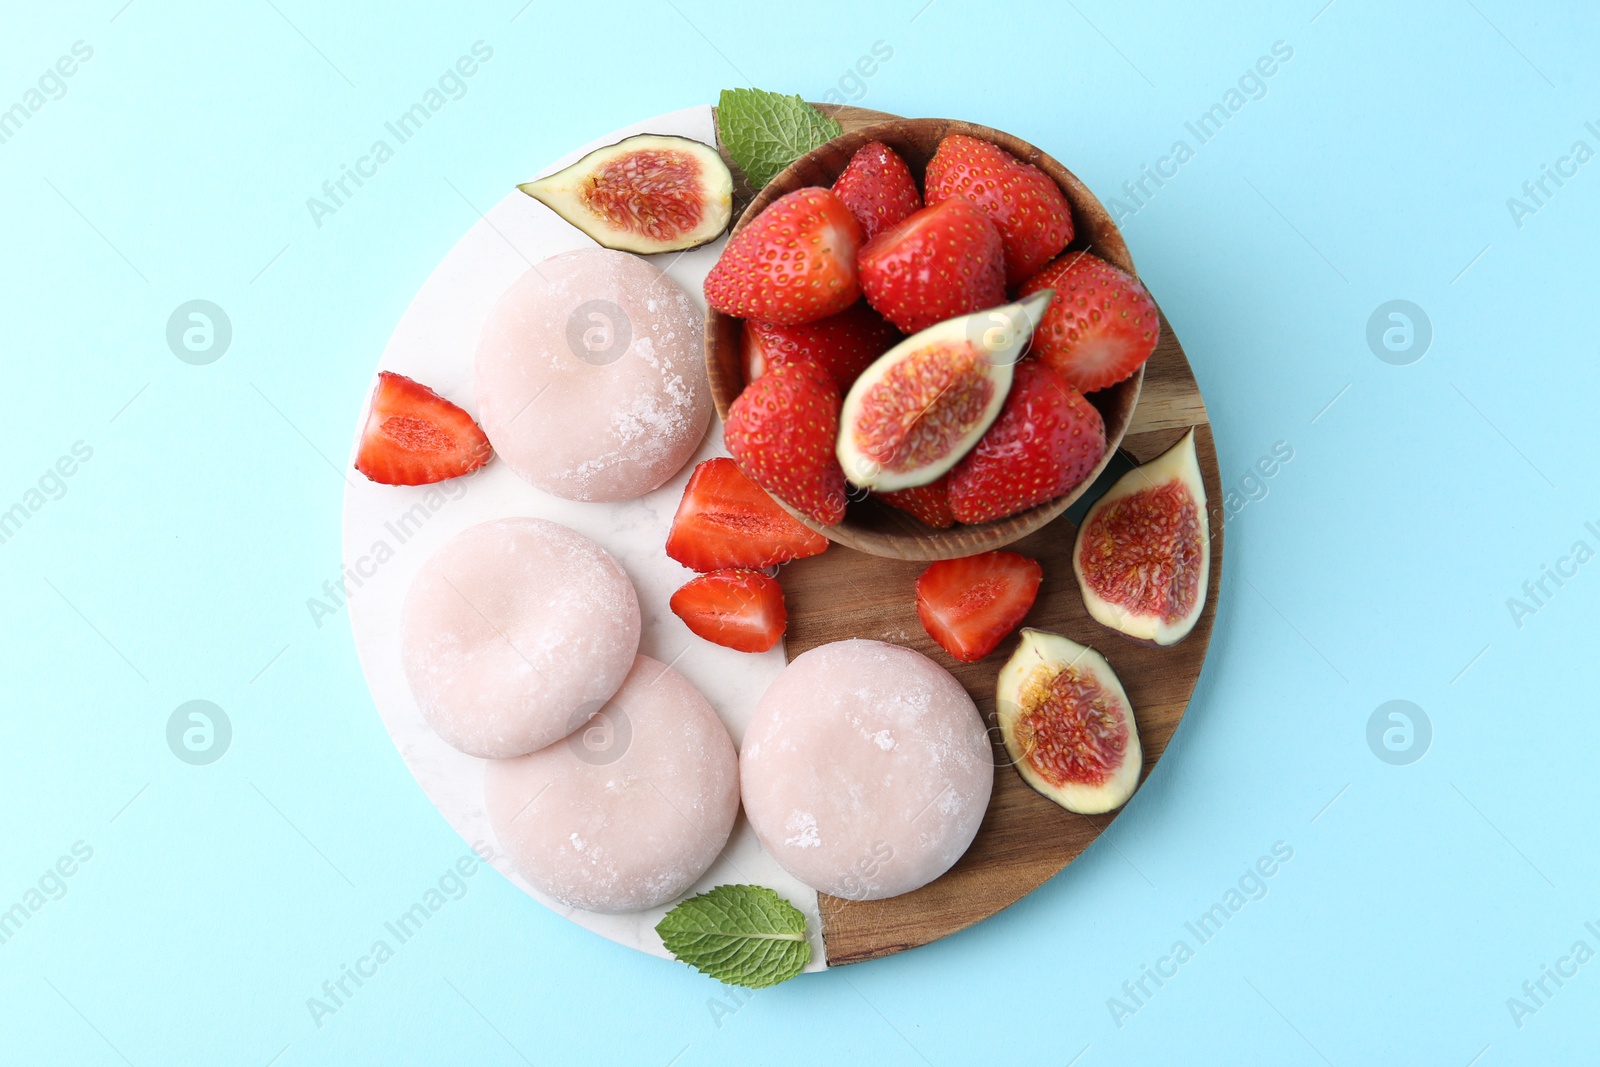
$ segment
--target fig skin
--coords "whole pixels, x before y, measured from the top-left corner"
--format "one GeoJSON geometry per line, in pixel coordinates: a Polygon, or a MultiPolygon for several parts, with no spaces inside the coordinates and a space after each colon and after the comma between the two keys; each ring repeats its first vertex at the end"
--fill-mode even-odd
{"type": "MultiPolygon", "coordinates": [[[[696,248],[719,238],[728,228],[732,219],[732,177],[717,151],[702,142],[670,135],[640,134],[592,151],[562,170],[518,186],[521,191],[543,203],[604,248],[646,255],[696,248]],[[635,227],[620,225],[593,210],[583,195],[593,177],[633,156],[645,158],[652,154],[674,157],[676,165],[688,162],[694,184],[693,195],[699,210],[693,225],[666,236],[654,236],[635,227]]],[[[627,202],[635,213],[662,214],[648,210],[647,193],[635,189],[636,198],[627,202]]],[[[658,207],[681,207],[681,203],[664,198],[658,207]]]]}
{"type": "Polygon", "coordinates": [[[1060,635],[1032,628],[1023,628],[1019,646],[1001,670],[997,684],[997,717],[1007,755],[1025,782],[1043,796],[1067,810],[1081,814],[1100,814],[1123,806],[1137,789],[1142,773],[1143,757],[1134,709],[1114,671],[1100,653],[1060,635]],[[1069,668],[1088,675],[1124,713],[1127,736],[1120,761],[1103,783],[1067,782],[1058,785],[1049,781],[1032,765],[1017,736],[1017,725],[1026,709],[1021,705],[1029,689],[1069,668]]]}
{"type": "MultiPolygon", "coordinates": [[[[1128,472],[1091,506],[1079,526],[1072,553],[1073,570],[1088,612],[1098,623],[1138,643],[1154,647],[1171,647],[1189,635],[1203,612],[1208,594],[1211,549],[1207,500],[1192,428],[1180,441],[1156,458],[1128,472]],[[1198,572],[1193,600],[1184,614],[1172,620],[1159,615],[1134,611],[1095,592],[1085,571],[1084,557],[1097,518],[1117,501],[1175,482],[1185,488],[1195,506],[1199,537],[1199,556],[1191,563],[1198,572]]],[[[1100,565],[1115,568],[1117,563],[1101,561],[1100,565]]]]}
{"type": "Polygon", "coordinates": [[[1021,359],[1054,291],[1042,290],[1018,301],[942,321],[901,341],[869,366],[854,382],[845,397],[840,417],[837,454],[849,482],[882,493],[928,485],[945,474],[976,445],[999,414],[1010,389],[1016,362],[1021,359]],[[993,389],[980,417],[971,422],[946,452],[916,467],[891,470],[870,455],[854,436],[867,396],[899,363],[929,349],[975,354],[993,389]]]}

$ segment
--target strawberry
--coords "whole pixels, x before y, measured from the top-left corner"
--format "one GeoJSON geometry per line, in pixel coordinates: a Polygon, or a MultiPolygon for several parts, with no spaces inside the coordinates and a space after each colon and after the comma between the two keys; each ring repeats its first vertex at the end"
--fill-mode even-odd
{"type": "Polygon", "coordinates": [[[672,523],[666,545],[667,555],[690,569],[705,572],[729,568],[757,569],[822,553],[830,542],[798,521],[776,504],[767,492],[741,472],[732,458],[716,458],[700,463],[691,475],[672,523]]]}
{"type": "Polygon", "coordinates": [[[879,233],[895,225],[923,207],[922,200],[909,167],[897,153],[881,142],[870,142],[856,152],[834,183],[832,190],[845,203],[860,225],[863,241],[869,241],[879,233]]]}
{"type": "Polygon", "coordinates": [[[732,316],[788,325],[814,321],[844,310],[859,297],[855,259],[861,242],[859,225],[845,204],[827,189],[806,186],[777,199],[730,239],[704,283],[705,298],[712,307],[732,316]]]}
{"type": "Polygon", "coordinates": [[[845,479],[835,451],[841,400],[839,390],[827,372],[808,360],[779,365],[748,385],[731,406],[724,427],[724,444],[746,474],[765,489],[823,525],[834,525],[843,518],[846,501],[845,479]]]}
{"type": "Polygon", "coordinates": [[[968,201],[958,196],[917,212],[898,225],[882,233],[862,248],[859,264],[860,283],[869,303],[904,332],[912,334],[946,319],[1005,302],[1003,250],[1000,235],[988,218],[968,201]]]}
{"type": "Polygon", "coordinates": [[[887,504],[912,515],[931,528],[944,529],[951,527],[956,521],[950,506],[948,492],[948,474],[931,483],[921,486],[878,494],[878,498],[887,504]]]}
{"type": "Polygon", "coordinates": [[[1020,623],[1034,604],[1043,575],[1039,562],[1011,551],[993,551],[974,556],[935,562],[924,571],[915,583],[917,612],[928,634],[955,659],[972,663],[988,655],[1020,623]]]}
{"type": "Polygon", "coordinates": [[[977,523],[1002,518],[1057,497],[1089,475],[1107,449],[1103,421],[1098,411],[1065,379],[1045,363],[1028,360],[1017,365],[1012,387],[997,419],[972,450],[951,472],[949,491],[952,512],[960,523],[977,523]]]}
{"type": "Polygon", "coordinates": [[[425,485],[466,474],[481,468],[493,455],[487,436],[467,412],[416,381],[397,373],[380,371],[354,467],[372,481],[392,485],[425,485]]]}
{"type": "Polygon", "coordinates": [[[743,652],[765,652],[775,645],[786,629],[786,609],[781,587],[776,580],[757,571],[741,569],[723,569],[696,577],[677,590],[670,599],[669,606],[695,634],[709,641],[743,652]]]}
{"type": "Polygon", "coordinates": [[[1039,168],[1019,160],[993,143],[962,135],[944,137],[925,171],[926,202],[931,206],[957,196],[965,197],[984,211],[1000,231],[1004,246],[1007,286],[1018,285],[1064,249],[1073,236],[1074,228],[1070,205],[1054,180],[1039,168]]]}
{"type": "Polygon", "coordinates": [[[787,326],[749,321],[743,324],[741,348],[746,382],[753,381],[772,367],[785,362],[808,359],[827,370],[843,394],[866,367],[900,340],[900,333],[865,302],[858,302],[842,312],[811,323],[787,326]]]}
{"type": "Polygon", "coordinates": [[[1149,357],[1158,343],[1160,328],[1157,306],[1137,278],[1087,252],[1070,252],[1051,263],[1022,286],[1020,296],[1049,287],[1056,292],[1032,338],[1033,351],[1083,393],[1099,390],[1131,376],[1149,357]]]}

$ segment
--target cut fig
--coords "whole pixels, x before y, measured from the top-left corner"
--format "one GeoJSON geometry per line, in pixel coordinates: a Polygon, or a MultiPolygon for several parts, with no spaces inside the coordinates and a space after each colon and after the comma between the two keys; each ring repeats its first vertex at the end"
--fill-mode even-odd
{"type": "Polygon", "coordinates": [[[841,412],[837,453],[848,480],[858,486],[884,492],[926,485],[940,478],[976,444],[998,415],[1011,385],[1015,363],[1022,355],[1051,297],[1044,290],[1017,302],[945,320],[902,341],[870,365],[851,386],[841,412]]]}
{"type": "Polygon", "coordinates": [[[718,151],[703,143],[682,137],[642,134],[591,152],[575,163],[552,175],[519,185],[519,189],[543,203],[605,248],[642,254],[653,254],[694,248],[714,240],[726,230],[732,217],[732,178],[718,151]]]}
{"type": "Polygon", "coordinates": [[[1124,474],[1085,514],[1073,551],[1073,567],[1088,611],[1098,622],[1137,641],[1162,646],[1173,645],[1189,634],[1205,607],[1210,567],[1210,542],[1206,495],[1192,431],[1157,458],[1124,474]]]}
{"type": "Polygon", "coordinates": [[[1122,806],[1136,789],[1142,769],[1142,754],[1133,709],[1115,673],[1100,654],[1065,637],[1025,627],[1018,648],[1000,671],[997,692],[998,722],[1009,758],[1025,781],[1040,794],[1068,810],[1082,814],[1099,814],[1122,806]]]}

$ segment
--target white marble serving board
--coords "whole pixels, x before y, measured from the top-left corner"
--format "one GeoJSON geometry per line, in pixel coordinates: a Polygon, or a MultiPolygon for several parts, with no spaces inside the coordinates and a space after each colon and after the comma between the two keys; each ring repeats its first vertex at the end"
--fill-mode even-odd
{"type": "MultiPolygon", "coordinates": [[[[520,480],[498,459],[475,475],[434,486],[391,488],[352,475],[344,498],[343,555],[351,591],[349,614],[358,653],[375,704],[398,751],[430,800],[467,843],[492,847],[494,867],[531,897],[558,914],[613,941],[657,956],[668,956],[653,928],[669,906],[635,914],[605,915],[573,909],[544,897],[515,873],[492,833],[483,802],[483,761],[463,754],[443,742],[424,722],[402,673],[398,626],[404,596],[420,566],[441,543],[469,526],[495,517],[534,516],[565,524],[598,542],[618,559],[636,585],[644,619],[640,652],[675,666],[705,694],[738,743],[755,703],[786,663],[781,646],[759,656],[735,652],[696,638],[667,607],[669,596],[692,574],[666,556],[662,545],[693,463],[724,452],[716,425],[694,459],[667,484],[645,497],[624,503],[579,503],[550,496],[520,480]]],[[[544,206],[514,188],[461,238],[422,285],[387,344],[378,367],[415,378],[475,414],[472,369],[480,328],[494,302],[529,266],[557,253],[595,244],[544,206]]],[[[690,894],[729,882],[770,886],[806,913],[813,949],[810,971],[825,968],[816,893],[789,875],[764,851],[741,811],[728,846],[690,894]]],[[[613,132],[553,163],[541,175],[563,168],[590,150],[638,133],[676,134],[715,145],[712,108],[701,106],[670,113],[613,132]]],[[[651,257],[703,310],[702,283],[725,241],[689,252],[651,257]]],[[[354,461],[362,424],[357,424],[349,458],[354,461]]]]}

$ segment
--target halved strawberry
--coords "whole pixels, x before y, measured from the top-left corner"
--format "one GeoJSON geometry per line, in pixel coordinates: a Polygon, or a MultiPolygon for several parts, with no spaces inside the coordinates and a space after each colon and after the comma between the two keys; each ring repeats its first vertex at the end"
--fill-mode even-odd
{"type": "Polygon", "coordinates": [[[740,471],[734,460],[725,457],[706,460],[697,466],[689,479],[666,541],[666,555],[695,571],[706,572],[729,568],[758,569],[822,553],[830,545],[826,538],[803,525],[775,503],[766,491],[740,471]]]}
{"type": "Polygon", "coordinates": [[[670,599],[670,607],[697,636],[740,652],[765,652],[775,645],[786,629],[786,609],[781,587],[776,580],[756,571],[726,568],[696,577],[677,590],[670,599]]]}
{"type": "Polygon", "coordinates": [[[881,232],[893,226],[923,207],[923,203],[910,169],[901,157],[888,146],[876,141],[865,145],[855,153],[832,187],[833,191],[849,208],[861,227],[863,241],[868,241],[881,232]]]}
{"type": "Polygon", "coordinates": [[[835,451],[841,401],[839,390],[827,372],[808,360],[782,364],[749,384],[731,406],[724,427],[724,443],[742,470],[760,486],[823,525],[834,525],[843,518],[846,504],[845,478],[835,451]]]}
{"type": "Polygon", "coordinates": [[[928,484],[911,488],[878,494],[879,499],[893,507],[911,514],[933,529],[945,529],[954,525],[956,520],[949,502],[947,474],[928,484]]]}
{"type": "Polygon", "coordinates": [[[1152,298],[1137,278],[1087,252],[1067,252],[1024,283],[1019,294],[1024,296],[1048,287],[1056,292],[1033,335],[1033,351],[1084,393],[1104,388],[1129,377],[1150,357],[1159,339],[1159,314],[1152,298]]]}
{"type": "Polygon", "coordinates": [[[807,186],[780,197],[731,238],[704,282],[704,293],[710,306],[729,315],[771,323],[790,324],[809,322],[843,311],[859,297],[856,260],[861,238],[859,225],[849,209],[830,190],[807,186]]]}
{"type": "Polygon", "coordinates": [[[746,382],[754,381],[774,365],[807,358],[826,369],[843,394],[866,367],[900,340],[901,334],[865,302],[859,301],[844,311],[814,322],[789,326],[749,321],[743,324],[741,350],[746,382]]]}
{"type": "Polygon", "coordinates": [[[979,523],[1006,517],[1057,497],[1083,480],[1096,466],[1107,448],[1103,420],[1098,410],[1049,365],[1031,359],[1017,364],[1011,389],[998,417],[971,452],[950,473],[949,495],[952,512],[960,523],[979,523]]]}
{"type": "Polygon", "coordinates": [[[466,474],[482,467],[493,455],[486,435],[467,412],[416,381],[394,372],[380,371],[355,462],[356,469],[375,482],[393,485],[414,485],[432,483],[466,474]]]}
{"type": "Polygon", "coordinates": [[[925,203],[932,205],[959,196],[968,199],[984,211],[999,230],[1004,244],[1007,286],[1014,286],[1026,279],[1066,247],[1075,232],[1070,206],[1059,186],[1045,172],[989,142],[964,135],[944,137],[925,171],[925,203]]]}
{"type": "Polygon", "coordinates": [[[1011,551],[993,551],[974,556],[935,562],[916,581],[916,603],[919,616],[928,634],[956,660],[974,663],[990,653],[1022,621],[1034,603],[1043,576],[1039,562],[1011,551]]]}
{"type": "Polygon", "coordinates": [[[904,332],[910,335],[946,319],[1005,303],[1005,276],[1001,236],[985,214],[963,198],[956,197],[917,212],[898,225],[882,233],[862,248],[859,263],[860,283],[869,303],[904,332]]]}

